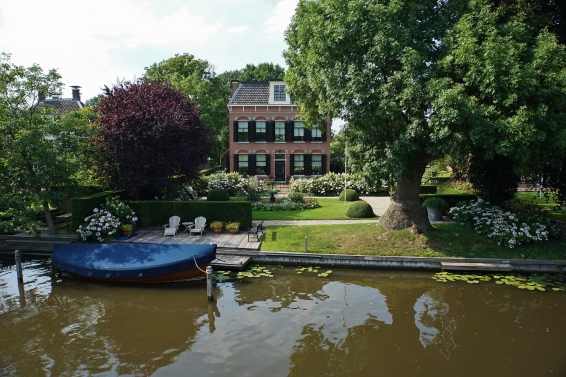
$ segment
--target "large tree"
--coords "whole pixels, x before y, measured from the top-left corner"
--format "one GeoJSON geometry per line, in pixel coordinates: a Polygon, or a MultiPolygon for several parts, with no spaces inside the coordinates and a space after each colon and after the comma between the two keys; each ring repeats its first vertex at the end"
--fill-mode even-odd
{"type": "Polygon", "coordinates": [[[5,208],[20,224],[33,223],[38,208],[42,208],[51,234],[57,233],[50,212],[50,206],[56,206],[73,192],[73,188],[80,184],[86,173],[86,162],[83,158],[88,138],[96,131],[90,123],[95,116],[92,112],[70,115],[60,119],[56,110],[36,106],[39,92],[46,96],[59,94],[62,86],[59,75],[55,69],[45,72],[37,64],[27,68],[11,64],[9,54],[0,54],[0,61],[0,158],[0,176],[3,182],[2,197],[5,208]]]}
{"type": "Polygon", "coordinates": [[[260,63],[256,66],[255,64],[247,64],[244,68],[237,70],[227,71],[219,75],[226,83],[228,85],[230,85],[231,80],[246,81],[265,81],[269,79],[280,79],[284,77],[285,73],[285,69],[278,64],[269,63],[265,62],[266,63],[260,63]]]}
{"type": "Polygon", "coordinates": [[[201,123],[199,110],[195,103],[188,100],[185,94],[170,87],[168,83],[139,80],[135,82],[119,82],[111,88],[104,87],[105,96],[100,102],[98,109],[99,117],[98,122],[102,128],[102,132],[97,142],[102,152],[101,167],[110,181],[119,189],[125,189],[132,195],[136,196],[140,188],[149,185],[161,190],[172,187],[176,184],[197,178],[213,146],[213,142],[209,139],[210,129],[201,123]]]}
{"type": "Polygon", "coordinates": [[[211,130],[210,137],[215,143],[210,153],[213,160],[218,161],[228,147],[228,114],[226,97],[230,91],[229,87],[216,74],[213,66],[205,60],[196,59],[192,54],[176,54],[175,56],[145,68],[144,78],[149,81],[169,82],[172,88],[183,92],[189,100],[195,103],[200,111],[200,121],[211,130]]]}
{"type": "Polygon", "coordinates": [[[392,203],[380,220],[387,229],[405,228],[415,224],[424,232],[432,228],[421,207],[418,191],[426,164],[447,154],[464,157],[474,148],[482,148],[485,158],[490,159],[497,154],[512,159],[518,171],[544,152],[548,163],[558,161],[566,148],[566,131],[564,125],[564,111],[566,103],[566,54],[553,35],[545,29],[540,17],[531,15],[532,5],[525,1],[509,1],[497,7],[486,0],[451,0],[440,2],[433,0],[354,0],[346,2],[338,0],[301,0],[286,34],[288,49],[284,54],[289,67],[285,80],[306,121],[311,123],[323,116],[340,117],[349,123],[347,131],[353,167],[377,185],[384,179],[395,186],[392,203]]]}

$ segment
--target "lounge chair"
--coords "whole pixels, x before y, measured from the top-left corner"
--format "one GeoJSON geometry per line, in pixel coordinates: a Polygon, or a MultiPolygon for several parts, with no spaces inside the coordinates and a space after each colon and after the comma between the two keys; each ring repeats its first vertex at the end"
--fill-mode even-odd
{"type": "Polygon", "coordinates": [[[194,233],[200,233],[202,236],[205,227],[206,225],[206,218],[205,218],[201,216],[195,219],[194,226],[189,230],[191,234],[194,233]]]}
{"type": "Polygon", "coordinates": [[[173,216],[169,218],[169,223],[163,225],[164,229],[164,236],[170,235],[175,236],[176,234],[181,220],[179,216],[173,216]]]}

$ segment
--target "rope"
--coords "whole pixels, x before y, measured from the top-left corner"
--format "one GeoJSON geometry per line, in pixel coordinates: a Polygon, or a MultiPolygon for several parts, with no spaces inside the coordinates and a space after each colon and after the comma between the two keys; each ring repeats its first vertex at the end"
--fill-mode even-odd
{"type": "Polygon", "coordinates": [[[207,272],[201,269],[198,265],[196,260],[194,256],[193,255],[193,259],[195,263],[196,268],[200,270],[202,272],[206,274],[207,274],[207,272]]]}

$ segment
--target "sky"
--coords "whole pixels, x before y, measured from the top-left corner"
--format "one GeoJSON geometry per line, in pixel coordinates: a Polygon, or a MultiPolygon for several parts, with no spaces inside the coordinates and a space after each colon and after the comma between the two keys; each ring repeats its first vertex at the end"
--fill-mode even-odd
{"type": "Polygon", "coordinates": [[[71,98],[71,85],[80,85],[83,102],[101,93],[101,87],[113,85],[118,80],[131,80],[143,76],[144,68],[178,54],[189,53],[215,66],[216,73],[243,68],[248,63],[256,64],[269,62],[286,66],[282,54],[286,47],[284,34],[299,0],[64,0],[0,0],[0,51],[11,54],[11,62],[28,67],[37,62],[45,71],[55,68],[62,77],[61,81],[65,84],[63,97],[71,98]]]}

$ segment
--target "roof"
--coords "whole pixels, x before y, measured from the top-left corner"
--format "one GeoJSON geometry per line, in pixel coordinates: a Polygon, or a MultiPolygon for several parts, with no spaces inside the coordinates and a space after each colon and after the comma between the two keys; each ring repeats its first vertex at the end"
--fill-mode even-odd
{"type": "Polygon", "coordinates": [[[62,116],[74,111],[76,111],[84,107],[84,104],[80,101],[74,100],[71,98],[49,98],[42,101],[36,106],[39,108],[48,107],[55,108],[60,116],[62,116]]]}
{"type": "Polygon", "coordinates": [[[229,105],[252,104],[268,104],[269,98],[269,82],[253,82],[242,82],[238,87],[234,93],[228,104],[229,105]]]}

